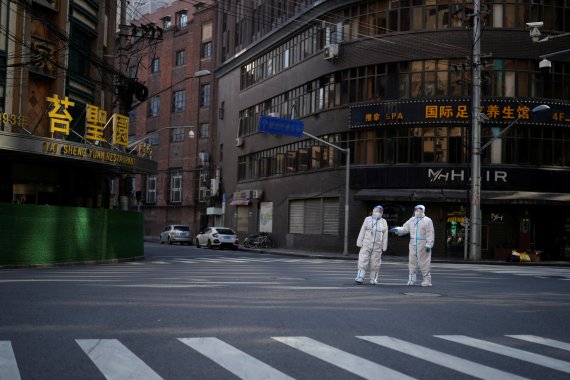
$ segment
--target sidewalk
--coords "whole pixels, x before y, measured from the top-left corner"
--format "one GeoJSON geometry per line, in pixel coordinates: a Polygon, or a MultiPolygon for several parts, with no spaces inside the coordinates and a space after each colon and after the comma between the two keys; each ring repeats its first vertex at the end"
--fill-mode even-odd
{"type": "MultiPolygon", "coordinates": [[[[271,254],[287,256],[323,259],[352,260],[356,261],[358,258],[358,254],[353,254],[343,255],[342,252],[332,252],[312,251],[296,250],[279,248],[261,249],[257,249],[240,247],[239,250],[246,251],[262,254],[271,254]]],[[[432,263],[474,264],[491,265],[524,266],[543,266],[570,267],[570,262],[564,261],[525,262],[510,262],[495,260],[467,261],[459,258],[436,257],[432,257],[432,263]]],[[[381,259],[386,262],[408,262],[408,256],[402,256],[383,254],[381,259]]]]}

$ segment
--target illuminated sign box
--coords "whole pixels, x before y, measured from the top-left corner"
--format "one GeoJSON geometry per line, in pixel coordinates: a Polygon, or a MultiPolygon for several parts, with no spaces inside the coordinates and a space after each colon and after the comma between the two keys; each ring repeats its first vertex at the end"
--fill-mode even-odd
{"type": "MultiPolygon", "coordinates": [[[[362,104],[350,107],[349,118],[349,128],[356,128],[382,126],[411,126],[415,125],[444,124],[466,125],[471,124],[471,109],[470,98],[449,98],[447,99],[429,99],[362,104]]],[[[522,123],[537,125],[560,126],[570,126],[570,103],[540,102],[535,99],[531,100],[519,100],[511,98],[499,98],[495,99],[482,99],[481,104],[481,111],[489,118],[483,123],[507,124],[517,119],[522,123]],[[548,104],[551,108],[551,112],[532,114],[531,109],[540,104],[548,104]]]]}

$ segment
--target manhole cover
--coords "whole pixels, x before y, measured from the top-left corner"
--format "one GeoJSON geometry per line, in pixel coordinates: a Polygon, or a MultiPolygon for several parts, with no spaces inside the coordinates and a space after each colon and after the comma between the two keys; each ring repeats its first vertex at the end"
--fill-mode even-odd
{"type": "Polygon", "coordinates": [[[404,293],[404,295],[412,296],[431,297],[441,297],[441,295],[436,293],[431,293],[413,292],[406,292],[408,293],[404,293]]]}

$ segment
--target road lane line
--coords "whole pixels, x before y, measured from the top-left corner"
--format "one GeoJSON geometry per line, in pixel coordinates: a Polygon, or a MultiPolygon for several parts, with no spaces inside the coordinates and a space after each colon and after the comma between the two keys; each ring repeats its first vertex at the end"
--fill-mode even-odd
{"type": "Polygon", "coordinates": [[[525,361],[534,364],[553,369],[567,373],[570,373],[570,363],[568,362],[525,351],[494,343],[460,335],[436,335],[436,337],[458,343],[477,348],[502,355],[525,361]]]}
{"type": "Polygon", "coordinates": [[[335,348],[306,337],[271,337],[276,340],[336,366],[361,377],[368,379],[392,379],[396,380],[407,379],[414,379],[404,374],[357,356],[335,348]]]}
{"type": "Polygon", "coordinates": [[[140,359],[116,339],[77,339],[75,340],[106,378],[108,380],[162,380],[162,378],[157,374],[140,359]]]}
{"type": "Polygon", "coordinates": [[[358,336],[356,337],[388,348],[389,348],[448,368],[480,379],[499,380],[505,379],[513,380],[517,379],[522,380],[527,378],[517,376],[510,373],[505,372],[448,354],[394,338],[386,336],[358,336]]]}
{"type": "Polygon", "coordinates": [[[12,346],[10,341],[0,341],[0,380],[19,380],[21,379],[15,356],[13,351],[12,346]]]}
{"type": "Polygon", "coordinates": [[[202,337],[200,338],[179,338],[178,340],[207,357],[235,375],[242,379],[255,380],[260,380],[264,379],[271,380],[288,380],[292,378],[272,367],[226,343],[214,337],[202,337]]]}
{"type": "Polygon", "coordinates": [[[568,351],[570,351],[570,344],[563,342],[532,335],[505,335],[508,337],[523,340],[530,342],[548,346],[568,351]]]}

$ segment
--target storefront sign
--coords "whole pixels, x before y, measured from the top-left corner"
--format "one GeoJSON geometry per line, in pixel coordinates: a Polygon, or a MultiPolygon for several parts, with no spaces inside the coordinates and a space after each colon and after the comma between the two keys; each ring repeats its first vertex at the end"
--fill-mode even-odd
{"type": "Polygon", "coordinates": [[[94,164],[106,166],[106,170],[112,170],[117,172],[134,173],[145,173],[154,174],[157,170],[157,162],[115,150],[67,141],[29,135],[10,133],[12,132],[0,132],[0,151],[18,151],[19,154],[27,154],[37,155],[44,158],[49,157],[56,159],[68,159],[73,160],[88,161],[94,164]]]}
{"type": "MultiPolygon", "coordinates": [[[[417,190],[430,189],[453,189],[469,191],[471,185],[470,170],[468,163],[451,168],[446,167],[388,166],[373,168],[351,168],[351,186],[363,189],[413,189],[417,190]]],[[[518,189],[516,191],[547,192],[559,193],[570,187],[570,171],[556,169],[500,166],[496,167],[489,167],[483,166],[481,170],[481,180],[483,187],[482,191],[518,189]]]]}
{"type": "Polygon", "coordinates": [[[27,117],[23,115],[19,114],[14,114],[2,113],[0,114],[1,120],[2,129],[3,131],[5,125],[16,126],[23,128],[27,125],[27,117]]]}
{"type": "Polygon", "coordinates": [[[89,147],[85,147],[58,142],[43,142],[44,151],[42,152],[60,156],[64,156],[88,159],[88,160],[103,161],[111,163],[115,163],[125,165],[132,166],[136,163],[134,157],[122,154],[96,149],[89,147]]]}
{"type": "MultiPolygon", "coordinates": [[[[452,182],[456,181],[463,182],[470,179],[470,173],[463,169],[435,169],[429,168],[427,172],[428,181],[432,183],[441,182],[452,182]]],[[[506,171],[498,170],[486,170],[481,172],[481,181],[490,182],[502,182],[507,183],[507,179],[508,175],[506,171]]]]}
{"type": "MultiPolygon", "coordinates": [[[[84,139],[96,142],[106,142],[104,135],[104,131],[107,124],[112,121],[112,145],[128,146],[128,140],[129,118],[126,116],[118,114],[113,114],[111,120],[107,120],[107,112],[95,105],[87,104],[86,109],[85,132],[84,139]]],[[[45,98],[52,106],[48,114],[50,122],[50,131],[52,134],[57,133],[62,133],[67,137],[70,133],[70,126],[73,121],[73,117],[70,112],[70,108],[75,106],[75,102],[70,101],[68,97],[61,99],[55,94],[51,97],[45,98]]]]}
{"type": "MultiPolygon", "coordinates": [[[[471,124],[470,98],[451,98],[447,99],[429,99],[387,102],[350,106],[349,128],[398,125],[465,124],[471,124]]],[[[518,119],[520,123],[538,125],[561,126],[570,126],[570,103],[546,102],[542,103],[537,100],[518,100],[511,98],[501,99],[482,99],[480,111],[486,115],[489,120],[482,123],[501,124],[508,124],[518,119]],[[548,104],[552,111],[539,113],[533,115],[531,109],[540,104],[548,104]]]]}

